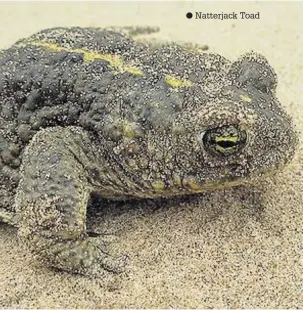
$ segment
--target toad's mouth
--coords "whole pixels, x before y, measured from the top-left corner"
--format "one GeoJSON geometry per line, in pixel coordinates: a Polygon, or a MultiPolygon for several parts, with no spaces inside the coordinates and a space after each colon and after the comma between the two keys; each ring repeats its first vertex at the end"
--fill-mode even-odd
{"type": "Polygon", "coordinates": [[[206,191],[238,186],[244,183],[247,183],[248,181],[247,175],[236,175],[232,174],[231,168],[224,167],[225,175],[222,171],[220,177],[206,178],[201,178],[197,175],[186,175],[180,176],[175,174],[172,179],[163,181],[159,181],[152,182],[150,187],[146,188],[145,186],[142,190],[135,193],[130,196],[140,198],[154,198],[161,197],[178,196],[194,194],[201,193],[206,191]]]}
{"type": "Polygon", "coordinates": [[[111,190],[108,192],[102,190],[102,196],[105,198],[117,200],[140,199],[151,199],[163,197],[167,197],[191,195],[211,191],[229,188],[247,184],[256,184],[267,176],[267,177],[275,174],[281,170],[276,167],[267,167],[261,170],[259,169],[252,172],[244,169],[242,165],[231,165],[228,167],[222,167],[217,171],[221,170],[221,174],[213,175],[212,178],[202,178],[198,175],[185,175],[181,176],[176,174],[170,176],[165,180],[155,180],[150,183],[146,183],[139,185],[140,181],[138,178],[137,188],[136,190],[122,189],[117,190],[116,194],[111,190]],[[238,172],[234,170],[238,168],[238,172]]]}
{"type": "Polygon", "coordinates": [[[181,180],[181,184],[185,195],[186,194],[201,193],[210,190],[214,190],[233,187],[238,186],[245,184],[255,184],[262,179],[266,177],[273,176],[279,171],[280,171],[288,165],[287,163],[282,163],[277,166],[268,167],[250,172],[241,165],[231,165],[228,167],[222,169],[226,172],[216,179],[205,180],[201,181],[198,176],[190,177],[185,177],[181,180]],[[234,172],[238,169],[238,172],[234,172]]]}
{"type": "Polygon", "coordinates": [[[150,192],[146,191],[146,189],[141,193],[144,197],[149,198],[184,195],[196,194],[219,189],[229,188],[246,184],[256,184],[260,179],[264,179],[265,176],[270,176],[275,174],[281,169],[277,169],[277,167],[266,168],[252,172],[245,171],[243,167],[239,165],[231,165],[231,167],[222,168],[222,171],[225,170],[225,173],[222,172],[221,176],[211,179],[207,180],[202,180],[197,176],[186,176],[182,177],[182,178],[178,176],[174,178],[173,183],[169,186],[163,186],[158,183],[156,184],[152,184],[152,191],[150,192]],[[235,173],[236,169],[238,169],[239,173],[235,173]]]}
{"type": "Polygon", "coordinates": [[[237,186],[247,182],[247,178],[237,178],[233,180],[227,179],[223,180],[206,182],[200,183],[193,179],[184,179],[182,183],[183,183],[183,188],[188,191],[192,193],[197,192],[195,193],[203,192],[208,190],[212,190],[225,188],[230,187],[237,186]]]}

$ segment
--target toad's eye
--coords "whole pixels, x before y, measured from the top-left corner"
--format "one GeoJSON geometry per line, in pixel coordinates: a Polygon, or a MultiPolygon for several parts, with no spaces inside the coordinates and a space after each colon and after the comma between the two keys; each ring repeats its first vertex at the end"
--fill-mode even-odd
{"type": "Polygon", "coordinates": [[[231,126],[224,126],[210,129],[201,133],[201,140],[205,149],[213,153],[226,156],[233,154],[241,150],[246,144],[247,139],[247,135],[245,131],[241,130],[235,126],[229,125],[231,126]]]}

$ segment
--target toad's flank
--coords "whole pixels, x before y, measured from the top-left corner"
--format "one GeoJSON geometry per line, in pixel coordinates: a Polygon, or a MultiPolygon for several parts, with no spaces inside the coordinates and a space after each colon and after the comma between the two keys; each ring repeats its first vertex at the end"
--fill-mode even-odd
{"type": "Polygon", "coordinates": [[[276,74],[263,56],[250,51],[232,63],[220,55],[207,53],[175,43],[155,44],[139,40],[137,34],[152,33],[151,28],[103,29],[91,28],[56,28],[42,31],[26,39],[22,39],[0,55],[0,220],[18,226],[21,237],[46,265],[88,275],[100,276],[104,270],[117,272],[123,270],[124,257],[114,257],[104,250],[102,236],[86,232],[86,207],[92,193],[114,200],[154,198],[196,194],[206,190],[238,185],[247,182],[251,183],[291,161],[295,151],[297,139],[290,119],[275,96],[276,74]]]}

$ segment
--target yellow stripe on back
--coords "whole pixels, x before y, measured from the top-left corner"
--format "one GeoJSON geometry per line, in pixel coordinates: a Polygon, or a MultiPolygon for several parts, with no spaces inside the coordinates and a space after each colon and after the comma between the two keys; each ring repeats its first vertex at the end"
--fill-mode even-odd
{"type": "Polygon", "coordinates": [[[53,52],[58,53],[63,51],[73,53],[77,53],[82,54],[85,62],[90,62],[98,59],[107,61],[114,70],[121,73],[126,72],[132,73],[131,74],[143,76],[144,75],[143,71],[136,67],[128,64],[125,64],[121,57],[117,55],[108,54],[95,52],[93,51],[89,51],[85,49],[79,49],[81,48],[74,49],[63,47],[59,45],[52,43],[37,41],[25,41],[25,46],[31,45],[34,46],[41,47],[53,52]]]}

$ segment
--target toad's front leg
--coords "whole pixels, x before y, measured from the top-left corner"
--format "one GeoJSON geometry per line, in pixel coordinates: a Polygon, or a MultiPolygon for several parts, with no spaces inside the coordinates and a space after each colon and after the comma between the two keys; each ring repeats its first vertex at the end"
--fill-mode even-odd
{"type": "Polygon", "coordinates": [[[21,179],[15,201],[17,209],[20,213],[20,234],[29,245],[31,250],[42,258],[44,262],[51,266],[65,270],[90,275],[98,276],[105,270],[116,272],[123,270],[124,259],[113,257],[104,251],[103,241],[96,237],[89,236],[86,232],[86,208],[92,189],[87,180],[88,168],[91,164],[82,148],[84,143],[89,143],[89,137],[81,129],[74,127],[56,127],[44,130],[36,134],[27,148],[23,158],[21,172],[21,179]]]}

